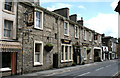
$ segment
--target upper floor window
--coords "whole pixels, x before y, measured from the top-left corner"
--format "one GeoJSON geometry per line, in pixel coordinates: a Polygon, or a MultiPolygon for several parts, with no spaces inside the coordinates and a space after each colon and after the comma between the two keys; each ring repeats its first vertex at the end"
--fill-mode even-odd
{"type": "Polygon", "coordinates": [[[64,33],[65,35],[69,35],[69,23],[68,22],[64,22],[64,33]]]}
{"type": "Polygon", "coordinates": [[[13,22],[12,21],[4,20],[4,37],[6,37],[10,38],[12,33],[12,28],[13,22]]]}
{"type": "Polygon", "coordinates": [[[4,9],[10,11],[12,11],[13,7],[13,2],[11,2],[7,0],[5,0],[5,5],[4,9]]]}
{"type": "Polygon", "coordinates": [[[38,29],[43,29],[43,12],[41,11],[36,11],[35,14],[35,26],[34,27],[38,29]]]}
{"type": "Polygon", "coordinates": [[[75,26],[75,38],[78,38],[78,28],[79,27],[75,26]]]}
{"type": "Polygon", "coordinates": [[[99,38],[97,39],[99,39],[99,43],[101,43],[101,36],[99,34],[99,38]]]}
{"type": "Polygon", "coordinates": [[[86,30],[83,30],[83,39],[86,40],[88,39],[86,39],[87,33],[86,35],[86,30]]]}
{"type": "Polygon", "coordinates": [[[89,32],[89,41],[92,41],[92,34],[93,33],[89,32]]]}

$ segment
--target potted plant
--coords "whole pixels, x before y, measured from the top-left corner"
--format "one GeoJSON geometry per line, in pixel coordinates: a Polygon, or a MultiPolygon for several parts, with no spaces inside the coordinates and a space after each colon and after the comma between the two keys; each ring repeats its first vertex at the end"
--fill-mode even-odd
{"type": "Polygon", "coordinates": [[[47,52],[51,51],[53,49],[53,45],[51,43],[47,43],[44,47],[47,52]]]}

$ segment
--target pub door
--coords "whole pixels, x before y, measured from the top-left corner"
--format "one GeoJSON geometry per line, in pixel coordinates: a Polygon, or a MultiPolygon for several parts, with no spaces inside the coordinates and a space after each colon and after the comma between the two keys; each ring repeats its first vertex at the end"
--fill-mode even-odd
{"type": "Polygon", "coordinates": [[[53,68],[58,68],[58,54],[53,54],[53,68]]]}

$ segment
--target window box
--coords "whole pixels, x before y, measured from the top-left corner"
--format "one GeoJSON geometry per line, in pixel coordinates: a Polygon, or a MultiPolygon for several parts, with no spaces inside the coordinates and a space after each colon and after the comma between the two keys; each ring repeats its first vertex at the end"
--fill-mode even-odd
{"type": "Polygon", "coordinates": [[[49,52],[53,49],[53,45],[51,43],[47,43],[44,47],[47,52],[49,52]]]}

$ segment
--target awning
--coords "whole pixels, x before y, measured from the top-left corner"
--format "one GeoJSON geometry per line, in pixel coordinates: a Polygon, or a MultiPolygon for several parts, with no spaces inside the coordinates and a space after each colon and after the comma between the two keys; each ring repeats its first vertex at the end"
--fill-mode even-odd
{"type": "Polygon", "coordinates": [[[21,43],[17,42],[13,42],[9,41],[11,42],[7,41],[0,41],[0,52],[20,52],[22,49],[21,43]]]}

